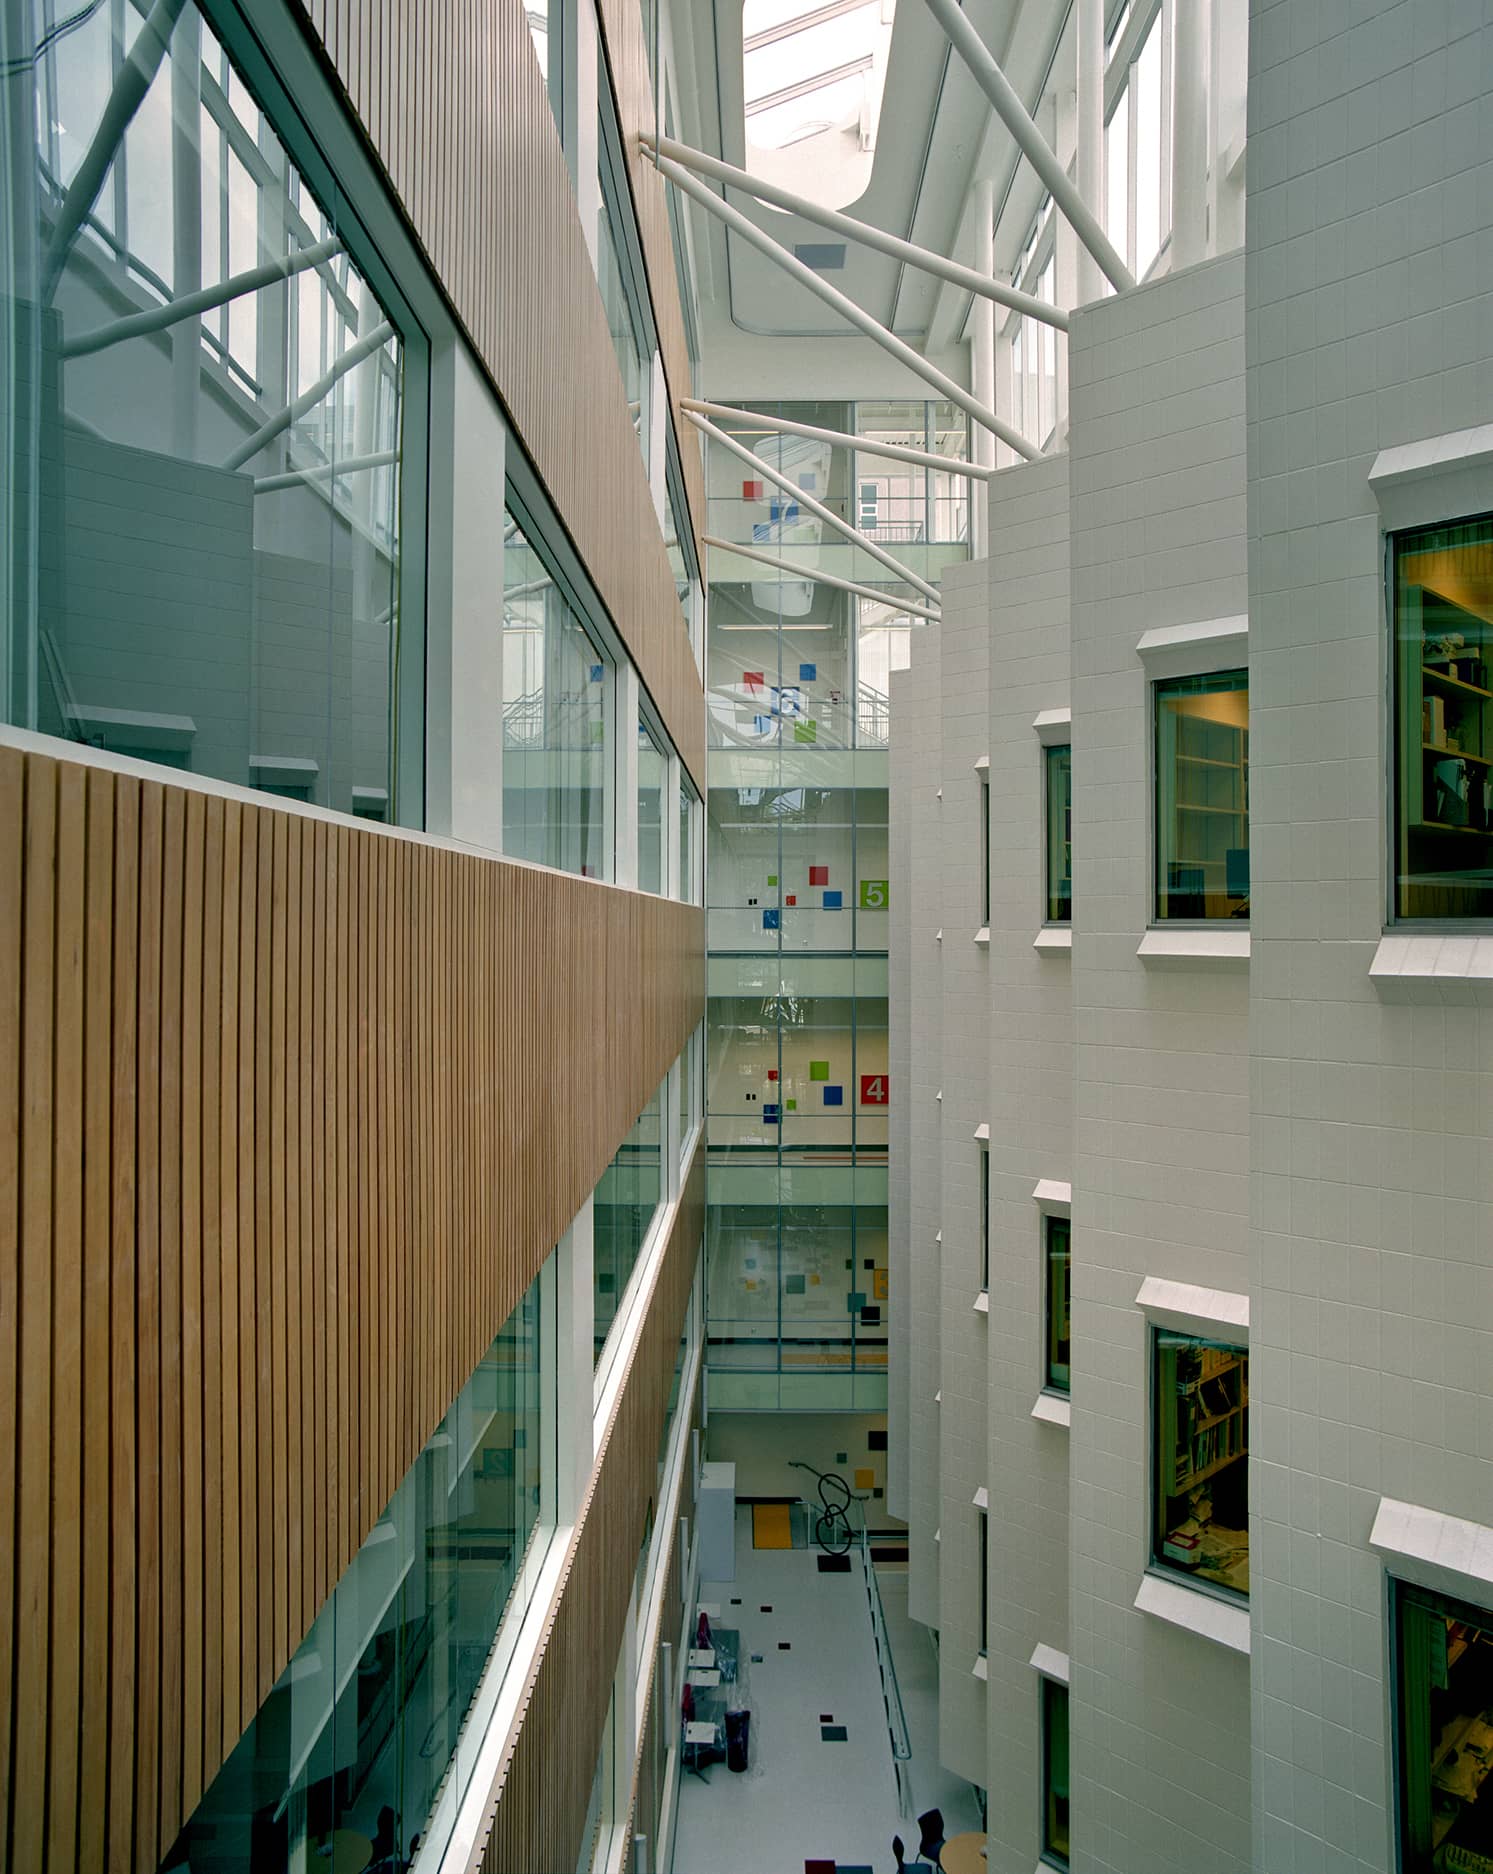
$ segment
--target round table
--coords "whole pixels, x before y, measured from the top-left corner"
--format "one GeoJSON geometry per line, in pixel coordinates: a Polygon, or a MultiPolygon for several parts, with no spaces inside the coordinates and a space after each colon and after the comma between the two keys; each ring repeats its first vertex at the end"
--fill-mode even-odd
{"type": "Polygon", "coordinates": [[[940,1867],[944,1874],[987,1874],[988,1864],[986,1854],[987,1836],[983,1833],[967,1832],[946,1840],[940,1854],[940,1867]]]}

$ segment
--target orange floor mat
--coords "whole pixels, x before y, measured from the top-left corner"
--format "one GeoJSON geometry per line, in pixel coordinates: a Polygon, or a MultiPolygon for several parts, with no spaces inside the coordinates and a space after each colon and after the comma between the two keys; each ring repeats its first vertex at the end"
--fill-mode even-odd
{"type": "Polygon", "coordinates": [[[753,1506],[753,1546],[757,1549],[792,1549],[790,1506],[786,1504],[758,1504],[753,1506]]]}

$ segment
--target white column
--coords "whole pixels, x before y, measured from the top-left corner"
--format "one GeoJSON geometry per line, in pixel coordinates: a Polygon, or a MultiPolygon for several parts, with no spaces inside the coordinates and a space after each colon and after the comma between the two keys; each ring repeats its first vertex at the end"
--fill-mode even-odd
{"type": "MultiPolygon", "coordinates": [[[[988,408],[998,408],[995,377],[996,311],[994,303],[982,297],[974,299],[971,316],[971,381],[975,399],[988,408]]],[[[975,220],[974,268],[988,275],[994,272],[994,183],[987,178],[976,182],[972,195],[975,220]]],[[[988,554],[988,485],[984,480],[970,484],[971,557],[983,560],[988,554]]],[[[995,466],[996,437],[982,425],[971,426],[973,460],[984,466],[995,466]]]]}
{"type": "MultiPolygon", "coordinates": [[[[1076,35],[1076,183],[1082,199],[1098,219],[1103,220],[1103,106],[1105,55],[1104,32],[1104,0],[1074,0],[1076,35]]],[[[1077,260],[1077,304],[1085,304],[1101,297],[1105,278],[1090,251],[1081,244],[1077,260]]]]}
{"type": "Polygon", "coordinates": [[[574,178],[578,210],[591,261],[595,269],[598,250],[598,225],[601,202],[598,170],[599,146],[599,68],[601,56],[598,25],[592,0],[579,0],[575,8],[576,29],[574,151],[574,178]]]}
{"type": "Polygon", "coordinates": [[[1205,258],[1208,247],[1207,211],[1208,193],[1208,59],[1211,0],[1185,0],[1175,8],[1173,71],[1172,158],[1171,196],[1172,204],[1171,270],[1193,265],[1205,258]]]}
{"type": "Polygon", "coordinates": [[[557,1248],[557,1349],[558,1353],[557,1418],[557,1514],[560,1525],[574,1522],[589,1482],[595,1454],[595,1366],[593,1265],[594,1247],[593,1198],[588,1197],[557,1248]]]}
{"type": "MultiPolygon", "coordinates": [[[[202,283],[202,192],[200,51],[202,22],[194,7],[186,11],[178,23],[171,50],[173,276],[170,290],[176,299],[201,289],[202,283]]],[[[201,317],[188,317],[174,326],[171,333],[173,451],[178,457],[192,462],[197,456],[197,415],[202,392],[201,317]]]]}
{"type": "MultiPolygon", "coordinates": [[[[1068,309],[1080,303],[1078,284],[1080,269],[1088,253],[1065,218],[1055,217],[1055,242],[1054,293],[1057,304],[1068,309]]],[[[1067,433],[1068,395],[1068,343],[1066,334],[1055,334],[1042,330],[1038,343],[1052,344],[1054,353],[1055,447],[1063,448],[1067,433]]],[[[1076,163],[1078,127],[1076,92],[1064,90],[1055,96],[1055,147],[1060,160],[1068,167],[1076,163]]]]}

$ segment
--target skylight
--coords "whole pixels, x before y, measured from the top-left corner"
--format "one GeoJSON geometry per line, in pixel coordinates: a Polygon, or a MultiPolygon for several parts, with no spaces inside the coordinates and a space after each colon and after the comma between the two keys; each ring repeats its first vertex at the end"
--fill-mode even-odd
{"type": "Polygon", "coordinates": [[[747,169],[826,205],[841,207],[861,195],[868,181],[873,160],[896,0],[743,0],[743,64],[747,169]]]}

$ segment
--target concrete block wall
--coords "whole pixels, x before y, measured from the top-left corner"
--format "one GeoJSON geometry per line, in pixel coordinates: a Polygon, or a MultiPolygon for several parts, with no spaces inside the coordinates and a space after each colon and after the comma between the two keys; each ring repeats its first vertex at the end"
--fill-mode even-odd
{"type": "MultiPolygon", "coordinates": [[[[1390,908],[1385,533],[1403,520],[1380,507],[1367,476],[1378,451],[1493,422],[1493,13],[1486,4],[1314,0],[1251,0],[1247,323],[1253,762],[1252,1161],[1254,1390],[1272,1405],[1254,1414],[1254,1783],[1256,1866],[1302,1874],[1380,1874],[1396,1865],[1387,1572],[1367,1541],[1381,1495],[1493,1525],[1493,1148],[1493,1015],[1486,986],[1404,982],[1392,998],[1368,974],[1390,908]]],[[[1488,490],[1420,483],[1418,520],[1439,521],[1493,508],[1488,490]]]]}
{"type": "Polygon", "coordinates": [[[1136,1296],[1148,1275],[1242,1293],[1248,1290],[1248,969],[1185,959],[1159,969],[1136,955],[1152,916],[1150,684],[1136,644],[1148,629],[1234,617],[1246,612],[1243,257],[1235,254],[1075,313],[1070,339],[1075,1093],[1071,1478],[1072,1789],[1074,1874],[1242,1874],[1250,1867],[1249,1662],[1239,1653],[1134,1608],[1151,1550],[1150,1339],[1136,1296]]]}

